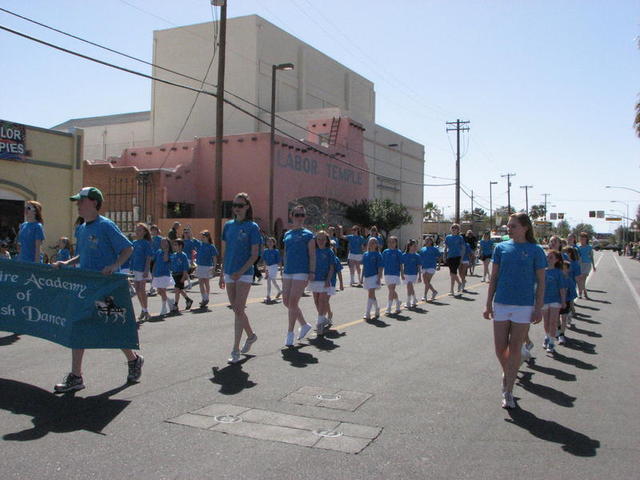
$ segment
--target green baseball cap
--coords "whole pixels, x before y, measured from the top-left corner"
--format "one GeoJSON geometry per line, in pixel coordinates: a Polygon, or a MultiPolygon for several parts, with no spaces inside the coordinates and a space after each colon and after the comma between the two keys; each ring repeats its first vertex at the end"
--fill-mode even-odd
{"type": "Polygon", "coordinates": [[[70,201],[77,201],[83,198],[89,198],[90,200],[94,200],[102,202],[103,200],[103,194],[98,188],[94,187],[83,187],[77,194],[70,197],[70,201]]]}

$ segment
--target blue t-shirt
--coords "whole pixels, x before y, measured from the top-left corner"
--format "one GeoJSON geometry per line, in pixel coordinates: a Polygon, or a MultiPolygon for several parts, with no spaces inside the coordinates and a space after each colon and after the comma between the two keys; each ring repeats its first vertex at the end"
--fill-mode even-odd
{"type": "Polygon", "coordinates": [[[175,252],[170,255],[170,269],[173,274],[189,271],[190,265],[189,261],[186,254],[182,251],[183,252],[175,252]]]}
{"type": "Polygon", "coordinates": [[[154,251],[151,244],[148,240],[141,239],[133,241],[133,252],[130,258],[130,267],[132,271],[144,272],[145,270],[147,258],[154,256],[154,251]]]}
{"type": "Polygon", "coordinates": [[[319,249],[319,247],[316,251],[316,261],[315,274],[314,281],[323,281],[327,280],[329,272],[331,266],[335,264],[335,254],[331,248],[325,248],[319,249]]]}
{"type": "Polygon", "coordinates": [[[445,240],[445,244],[447,248],[447,258],[452,258],[461,257],[463,253],[463,248],[466,243],[462,235],[453,235],[451,234],[446,236],[445,240]]]}
{"type": "Polygon", "coordinates": [[[152,273],[153,277],[162,277],[170,275],[171,259],[171,254],[168,254],[168,260],[165,261],[164,256],[164,252],[160,249],[155,252],[154,257],[154,264],[152,273]]]}
{"type": "MultiPolygon", "coordinates": [[[[225,243],[224,268],[224,273],[231,275],[239,271],[252,256],[252,245],[259,245],[262,241],[259,228],[255,222],[230,220],[223,226],[222,239],[225,243]]],[[[254,271],[253,265],[251,265],[240,275],[253,275],[254,271]]]]}
{"type": "Polygon", "coordinates": [[[270,266],[279,264],[281,259],[280,252],[277,248],[270,249],[268,248],[264,250],[262,257],[264,261],[265,265],[270,266]]]}
{"type": "Polygon", "coordinates": [[[491,240],[480,240],[479,245],[480,243],[480,248],[481,254],[487,256],[491,256],[493,250],[494,244],[495,243],[491,240]]]}
{"type": "Polygon", "coordinates": [[[470,255],[472,252],[471,246],[467,243],[465,242],[464,248],[464,252],[462,258],[463,261],[470,261],[470,255]]]}
{"type": "Polygon", "coordinates": [[[362,248],[365,243],[365,239],[363,236],[350,234],[352,235],[345,235],[348,243],[348,252],[351,254],[362,254],[363,252],[362,248]]]}
{"type": "Polygon", "coordinates": [[[574,261],[570,261],[571,266],[570,275],[573,279],[575,281],[576,277],[580,275],[581,275],[581,268],[580,261],[576,260],[574,261]]]}
{"type": "Polygon", "coordinates": [[[537,270],[547,267],[547,260],[543,249],[537,244],[527,242],[517,243],[509,240],[500,243],[495,247],[492,258],[492,262],[500,266],[499,273],[494,301],[501,304],[527,306],[533,306],[535,302],[536,278],[537,270]]]}
{"type": "Polygon", "coordinates": [[[187,256],[188,260],[191,262],[193,259],[193,252],[196,250],[197,246],[198,240],[192,238],[190,239],[184,239],[183,242],[183,251],[187,256]]]}
{"type": "Polygon", "coordinates": [[[335,255],[334,266],[334,270],[331,278],[330,285],[334,287],[336,286],[338,273],[342,271],[343,268],[340,259],[336,256],[335,255]]]}
{"type": "Polygon", "coordinates": [[[591,245],[586,245],[584,246],[580,245],[576,247],[580,256],[580,261],[583,263],[591,263],[592,261],[591,257],[592,251],[593,249],[591,245]]]}
{"type": "Polygon", "coordinates": [[[403,252],[399,249],[385,249],[382,253],[382,259],[384,271],[384,275],[395,276],[399,276],[402,259],[403,252]]]}
{"type": "Polygon", "coordinates": [[[56,257],[57,262],[58,261],[65,261],[70,259],[70,253],[69,249],[65,248],[62,249],[58,250],[56,257]]]}
{"type": "Polygon", "coordinates": [[[198,241],[196,245],[197,257],[197,264],[200,266],[205,266],[209,267],[213,266],[213,258],[218,256],[218,252],[215,246],[207,242],[198,241]]]}
{"type": "Polygon", "coordinates": [[[151,242],[152,252],[156,252],[160,247],[161,241],[163,237],[159,235],[156,235],[151,237],[151,242]]]}
{"type": "Polygon", "coordinates": [[[561,303],[561,289],[566,288],[565,285],[564,275],[561,269],[557,268],[547,268],[545,272],[545,283],[544,302],[545,304],[554,303],[561,303]]]}
{"type": "Polygon", "coordinates": [[[363,274],[365,278],[378,275],[378,269],[383,266],[381,253],[377,251],[368,251],[364,253],[362,262],[363,268],[363,274]]]}
{"type": "Polygon", "coordinates": [[[572,277],[571,272],[568,272],[567,276],[563,274],[564,286],[567,290],[566,297],[566,301],[570,302],[577,298],[576,283],[575,279],[572,277]]]}
{"type": "Polygon", "coordinates": [[[425,247],[420,248],[419,254],[421,261],[421,265],[423,269],[433,269],[437,267],[437,261],[441,254],[438,248],[434,246],[425,247]]]}
{"type": "Polygon", "coordinates": [[[42,224],[38,222],[24,222],[19,226],[18,241],[20,245],[20,251],[17,258],[19,261],[36,263],[35,256],[36,256],[35,243],[38,240],[42,241],[45,239],[44,230],[42,224]]]}
{"type": "Polygon", "coordinates": [[[121,251],[133,245],[119,229],[114,222],[107,218],[99,215],[94,221],[88,223],[84,223],[77,228],[77,253],[80,257],[80,268],[88,270],[99,271],[115,262],[121,251]]]}
{"type": "Polygon", "coordinates": [[[409,252],[403,254],[403,258],[404,272],[405,275],[418,275],[418,268],[421,262],[420,255],[417,253],[407,253],[409,252]]]}
{"type": "Polygon", "coordinates": [[[306,229],[294,229],[287,232],[284,237],[285,251],[286,254],[285,259],[284,274],[290,274],[309,273],[309,261],[308,244],[314,237],[312,233],[306,229]]]}

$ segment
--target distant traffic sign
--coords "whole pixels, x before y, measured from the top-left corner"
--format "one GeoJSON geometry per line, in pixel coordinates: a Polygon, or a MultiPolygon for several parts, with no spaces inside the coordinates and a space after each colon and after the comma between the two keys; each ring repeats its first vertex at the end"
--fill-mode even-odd
{"type": "Polygon", "coordinates": [[[606,217],[606,221],[622,221],[622,218],[620,217],[606,217]]]}

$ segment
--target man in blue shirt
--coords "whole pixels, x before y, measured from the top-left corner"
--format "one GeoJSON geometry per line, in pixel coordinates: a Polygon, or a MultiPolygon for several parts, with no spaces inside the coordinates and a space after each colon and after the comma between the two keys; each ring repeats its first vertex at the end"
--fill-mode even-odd
{"type": "MultiPolygon", "coordinates": [[[[94,187],[86,187],[81,189],[79,193],[69,198],[77,202],[78,212],[85,222],[77,228],[77,243],[76,256],[66,261],[56,262],[53,267],[72,265],[79,263],[81,268],[100,272],[105,275],[110,275],[119,270],[129,257],[133,250],[132,244],[112,221],[98,214],[103,202],[103,196],[100,190],[94,187]]],[[[82,361],[85,349],[72,349],[72,369],[63,382],[55,385],[54,390],[58,393],[80,390],[85,387],[82,376],[82,361]]],[[[142,356],[129,349],[122,349],[128,361],[128,381],[133,382],[139,381],[144,360],[142,356]]]]}

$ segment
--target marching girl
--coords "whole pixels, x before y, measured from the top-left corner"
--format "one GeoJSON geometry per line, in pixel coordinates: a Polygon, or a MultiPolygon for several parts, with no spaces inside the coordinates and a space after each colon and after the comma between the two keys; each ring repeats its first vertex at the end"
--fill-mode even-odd
{"type": "Polygon", "coordinates": [[[332,325],[333,313],[331,309],[330,303],[331,297],[336,294],[336,286],[339,280],[339,287],[340,291],[344,291],[344,286],[342,274],[342,270],[343,268],[340,260],[335,254],[335,260],[334,271],[330,283],[330,288],[328,289],[328,293],[327,310],[328,308],[327,317],[328,323],[325,329],[325,333],[332,325]]]}
{"type": "MultiPolygon", "coordinates": [[[[579,257],[577,249],[570,246],[568,246],[563,249],[563,254],[567,256],[569,264],[568,282],[567,291],[567,302],[569,303],[570,313],[575,314],[574,302],[577,297],[577,279],[581,272],[579,257]]],[[[572,324],[570,316],[567,320],[568,325],[572,324]]]]}
{"type": "Polygon", "coordinates": [[[469,270],[471,276],[475,275],[474,274],[476,259],[476,252],[478,243],[477,238],[471,229],[469,229],[466,234],[464,238],[466,243],[470,246],[468,270],[469,270]]]}
{"type": "Polygon", "coordinates": [[[414,287],[414,283],[421,281],[420,280],[421,261],[420,256],[417,252],[418,245],[415,239],[410,239],[406,246],[405,252],[402,259],[403,267],[401,275],[403,280],[407,287],[407,293],[406,308],[415,308],[417,305],[417,301],[414,287]]]}
{"type": "Polygon", "coordinates": [[[190,265],[187,256],[183,251],[184,245],[184,241],[181,239],[177,239],[173,241],[174,253],[171,254],[171,272],[175,286],[174,292],[175,296],[174,303],[172,307],[172,312],[178,312],[179,310],[178,304],[181,295],[185,298],[186,305],[185,309],[189,311],[194,301],[185,293],[185,282],[188,282],[190,265]]]}
{"type": "Polygon", "coordinates": [[[458,292],[461,292],[462,288],[462,283],[458,275],[458,270],[460,266],[465,247],[465,242],[463,237],[459,233],[460,229],[459,225],[454,223],[450,229],[451,233],[445,237],[444,256],[450,271],[450,290],[449,295],[454,296],[454,285],[458,284],[458,292]]]}
{"type": "Polygon", "coordinates": [[[257,336],[252,329],[246,313],[246,302],[252,284],[254,264],[259,254],[259,247],[262,240],[259,227],[253,220],[253,210],[250,197],[247,193],[238,193],[233,200],[232,207],[234,219],[227,222],[223,228],[222,235],[222,240],[224,244],[224,261],[222,273],[220,276],[219,285],[221,289],[226,289],[229,300],[234,313],[234,340],[229,363],[238,363],[241,359],[240,355],[248,353],[253,345],[257,340],[257,336]],[[240,341],[244,332],[248,335],[241,350],[240,341]]]}
{"type": "Polygon", "coordinates": [[[354,273],[357,274],[356,279],[361,279],[361,265],[363,256],[363,252],[362,250],[365,243],[365,239],[361,234],[361,228],[356,225],[352,227],[352,234],[348,235],[344,235],[342,226],[339,226],[339,238],[346,240],[348,244],[348,262],[350,273],[350,285],[355,287],[354,273]]]}
{"type": "Polygon", "coordinates": [[[545,272],[545,285],[543,313],[545,334],[544,342],[543,346],[548,353],[555,353],[555,349],[554,340],[558,332],[559,320],[559,313],[566,300],[566,290],[563,269],[564,262],[561,253],[556,250],[550,250],[547,255],[548,266],[545,272]]]}
{"type": "Polygon", "coordinates": [[[218,253],[217,249],[213,244],[210,232],[204,229],[200,234],[201,238],[196,244],[197,259],[196,276],[199,280],[199,284],[202,300],[200,303],[200,309],[206,308],[209,302],[210,288],[210,280],[214,275],[214,270],[218,253]]]}
{"type": "Polygon", "coordinates": [[[267,247],[264,251],[262,257],[266,267],[265,277],[267,281],[267,295],[265,299],[265,303],[269,303],[272,301],[271,294],[272,284],[277,289],[277,293],[274,299],[279,299],[282,293],[281,289],[277,282],[277,276],[281,261],[280,251],[276,247],[276,241],[274,237],[269,237],[266,242],[267,247]]]}
{"type": "Polygon", "coordinates": [[[175,305],[172,300],[168,298],[166,290],[174,286],[174,282],[171,273],[171,244],[167,238],[162,238],[160,245],[160,249],[155,252],[154,257],[154,264],[152,272],[152,287],[156,289],[161,298],[162,304],[160,315],[165,315],[170,311],[175,311],[175,305]]]}
{"type": "Polygon", "coordinates": [[[315,266],[315,276],[308,286],[313,295],[314,301],[318,315],[316,326],[317,332],[320,336],[324,333],[329,324],[328,316],[329,306],[329,290],[331,286],[331,281],[335,268],[335,255],[330,246],[328,234],[323,230],[317,233],[315,238],[316,246],[315,257],[316,261],[315,266]]]}
{"type": "Polygon", "coordinates": [[[151,262],[155,256],[155,252],[152,248],[151,239],[151,235],[149,227],[143,223],[138,223],[135,228],[136,240],[133,241],[133,251],[130,258],[130,268],[132,272],[135,291],[141,306],[141,312],[138,318],[139,323],[150,319],[150,315],[148,311],[148,300],[146,290],[146,283],[150,276],[151,262]]]}
{"type": "Polygon", "coordinates": [[[579,298],[591,299],[588,296],[586,286],[586,280],[592,268],[595,273],[596,269],[594,259],[593,249],[589,242],[589,235],[585,232],[581,232],[579,236],[580,244],[577,248],[580,258],[580,263],[581,273],[577,278],[578,282],[579,298]]]}
{"type": "Polygon", "coordinates": [[[523,212],[510,215],[507,227],[511,239],[500,243],[495,247],[492,258],[493,263],[484,318],[493,321],[495,352],[502,369],[502,408],[516,408],[512,392],[521,360],[522,346],[526,338],[531,323],[539,323],[542,319],[542,310],[544,301],[546,257],[542,248],[538,246],[533,235],[533,228],[529,216],[523,212]]]}
{"type": "Polygon", "coordinates": [[[459,275],[461,282],[460,286],[459,291],[465,291],[466,285],[466,279],[467,273],[470,269],[471,258],[473,253],[470,245],[465,240],[463,247],[463,253],[459,269],[459,275]]]}
{"type": "Polygon", "coordinates": [[[371,319],[371,308],[374,307],[374,318],[378,318],[380,313],[379,308],[375,294],[375,291],[380,288],[383,268],[382,256],[378,250],[378,244],[376,238],[369,238],[367,245],[367,251],[364,253],[362,261],[363,265],[363,271],[361,275],[360,282],[368,292],[367,307],[363,317],[366,321],[371,319]]]}
{"type": "Polygon", "coordinates": [[[20,247],[19,253],[17,259],[22,262],[41,263],[41,245],[45,238],[43,226],[42,206],[38,201],[30,200],[25,203],[24,212],[25,222],[20,225],[17,240],[20,247]]]}
{"type": "Polygon", "coordinates": [[[422,278],[424,285],[424,295],[422,299],[424,302],[429,301],[428,296],[430,289],[432,291],[430,301],[434,301],[438,292],[431,284],[431,280],[435,273],[439,268],[438,261],[441,255],[439,249],[434,246],[433,238],[427,236],[424,241],[424,245],[419,252],[421,262],[422,278]]]}
{"type": "Polygon", "coordinates": [[[56,254],[56,261],[64,261],[69,260],[72,256],[72,248],[71,243],[68,237],[61,237],[58,242],[57,246],[58,250],[56,254]]]}
{"type": "Polygon", "coordinates": [[[189,271],[187,289],[190,290],[192,285],[191,280],[191,276],[195,271],[195,264],[193,256],[197,246],[197,240],[193,239],[192,233],[190,225],[186,225],[183,230],[182,237],[184,244],[183,251],[186,255],[190,265],[189,271]]]}
{"type": "Polygon", "coordinates": [[[575,280],[573,280],[571,273],[571,262],[564,259],[562,267],[564,287],[566,292],[565,303],[563,303],[559,312],[560,318],[560,323],[557,340],[559,345],[564,345],[566,342],[566,328],[570,320],[571,306],[573,300],[577,297],[575,280]]]}
{"type": "Polygon", "coordinates": [[[387,307],[385,311],[387,315],[391,314],[392,304],[395,303],[395,315],[401,312],[401,303],[396,288],[401,282],[402,261],[403,253],[398,247],[398,240],[396,236],[390,236],[388,239],[388,248],[382,252],[382,261],[384,272],[384,277],[388,290],[388,298],[387,307]]]}
{"type": "MultiPolygon", "coordinates": [[[[160,244],[162,237],[160,233],[159,227],[153,223],[149,228],[151,235],[151,242],[152,252],[156,253],[155,252],[160,249],[160,244]]],[[[155,296],[157,293],[152,285],[149,291],[149,296],[155,296]]],[[[153,271],[154,263],[153,257],[150,266],[151,271],[153,271]]]]}
{"type": "Polygon", "coordinates": [[[486,231],[483,235],[480,241],[480,259],[483,263],[483,275],[482,282],[486,282],[489,275],[489,265],[492,255],[494,243],[491,239],[491,235],[489,231],[486,231]]]}
{"type": "Polygon", "coordinates": [[[308,282],[314,280],[315,274],[315,241],[311,232],[303,227],[306,215],[306,208],[302,205],[296,205],[291,211],[291,218],[293,226],[284,236],[285,253],[283,279],[283,302],[288,310],[288,330],[284,346],[291,347],[294,343],[294,329],[296,320],[300,325],[298,340],[302,340],[312,328],[306,321],[299,305],[299,301],[308,282]]]}
{"type": "Polygon", "coordinates": [[[375,227],[375,225],[370,228],[369,232],[369,236],[367,238],[367,243],[370,238],[372,238],[376,239],[378,246],[378,251],[382,252],[383,251],[384,241],[383,237],[380,235],[376,225],[375,227]]]}

